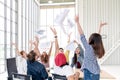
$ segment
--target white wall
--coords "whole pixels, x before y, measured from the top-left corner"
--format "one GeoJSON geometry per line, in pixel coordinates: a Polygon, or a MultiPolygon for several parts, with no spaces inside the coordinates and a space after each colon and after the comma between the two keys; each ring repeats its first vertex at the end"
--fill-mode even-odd
{"type": "Polygon", "coordinates": [[[107,25],[102,28],[102,32],[101,33],[102,35],[106,35],[108,37],[104,39],[103,39],[105,50],[107,55],[110,54],[112,54],[107,58],[109,59],[105,60],[104,64],[120,64],[120,58],[119,60],[120,52],[120,47],[117,45],[120,44],[120,41],[118,43],[118,40],[120,40],[120,23],[119,20],[120,22],[120,8],[119,10],[120,4],[120,0],[77,0],[78,8],[78,10],[80,18],[82,24],[81,24],[83,27],[84,32],[87,38],[89,37],[91,33],[96,32],[98,32],[98,27],[101,21],[103,22],[107,22],[109,24],[107,25]],[[109,50],[109,54],[108,52],[109,50]]]}

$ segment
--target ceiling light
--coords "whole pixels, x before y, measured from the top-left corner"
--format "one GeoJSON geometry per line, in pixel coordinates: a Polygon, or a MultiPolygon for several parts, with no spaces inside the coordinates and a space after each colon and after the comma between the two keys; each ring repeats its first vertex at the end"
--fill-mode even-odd
{"type": "Polygon", "coordinates": [[[48,1],[49,5],[50,4],[54,2],[51,0],[48,1]]]}

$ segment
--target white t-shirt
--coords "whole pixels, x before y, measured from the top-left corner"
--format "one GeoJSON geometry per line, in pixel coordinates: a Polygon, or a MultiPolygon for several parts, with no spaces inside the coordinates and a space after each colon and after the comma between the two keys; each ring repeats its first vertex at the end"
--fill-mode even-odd
{"type": "Polygon", "coordinates": [[[56,74],[63,75],[67,77],[71,75],[75,75],[74,74],[73,68],[69,65],[66,65],[62,67],[55,66],[54,69],[54,73],[56,74]]]}
{"type": "Polygon", "coordinates": [[[18,73],[23,74],[27,74],[27,60],[23,58],[20,56],[18,56],[17,59],[16,63],[17,61],[17,67],[18,73]]]}

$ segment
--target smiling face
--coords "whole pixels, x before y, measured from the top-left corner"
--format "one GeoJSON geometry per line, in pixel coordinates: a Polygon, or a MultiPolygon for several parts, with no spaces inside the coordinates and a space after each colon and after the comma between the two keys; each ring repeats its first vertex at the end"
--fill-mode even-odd
{"type": "Polygon", "coordinates": [[[64,49],[63,48],[59,48],[59,52],[62,53],[64,52],[64,49]]]}
{"type": "Polygon", "coordinates": [[[76,54],[80,54],[80,48],[78,46],[75,51],[76,54]]]}

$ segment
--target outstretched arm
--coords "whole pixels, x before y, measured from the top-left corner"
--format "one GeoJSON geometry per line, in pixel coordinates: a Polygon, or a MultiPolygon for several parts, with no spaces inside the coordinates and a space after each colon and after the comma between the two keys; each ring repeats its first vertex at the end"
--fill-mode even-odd
{"type": "Polygon", "coordinates": [[[56,29],[51,27],[52,28],[50,28],[54,35],[55,41],[55,56],[58,54],[59,50],[59,46],[58,42],[56,29]]]}
{"type": "Polygon", "coordinates": [[[82,58],[84,58],[84,51],[81,45],[80,46],[80,42],[79,44],[76,40],[74,40],[74,44],[75,42],[78,46],[80,50],[80,54],[82,55],[82,58]]]}
{"type": "Polygon", "coordinates": [[[39,44],[39,38],[36,36],[35,35],[36,44],[37,48],[39,44]]]}
{"type": "Polygon", "coordinates": [[[101,31],[101,29],[104,25],[108,25],[107,24],[106,22],[102,23],[101,21],[98,32],[100,35],[101,31]]]}
{"type": "Polygon", "coordinates": [[[35,41],[33,43],[35,47],[34,50],[39,58],[41,55],[38,47],[39,43],[39,39],[36,35],[35,37],[35,41]]]}
{"type": "MultiPolygon", "coordinates": [[[[69,63],[69,56],[70,50],[66,50],[64,54],[68,63],[69,63]]],[[[68,39],[67,43],[69,44],[70,43],[70,39],[72,31],[69,35],[68,33],[68,39]]]]}
{"type": "Polygon", "coordinates": [[[51,44],[48,54],[49,57],[51,54],[52,49],[53,45],[53,41],[52,40],[51,44]]]}
{"type": "Polygon", "coordinates": [[[80,35],[84,34],[80,24],[79,21],[79,16],[77,16],[79,15],[75,16],[75,21],[77,25],[78,31],[80,35]]]}
{"type": "Polygon", "coordinates": [[[69,34],[68,35],[68,39],[67,43],[71,42],[70,41],[70,39],[72,32],[69,34]]]}
{"type": "Polygon", "coordinates": [[[20,55],[20,52],[18,48],[17,44],[13,43],[11,44],[15,46],[16,53],[19,55],[20,55]]]}
{"type": "Polygon", "coordinates": [[[77,44],[78,45],[80,44],[75,40],[73,42],[77,44]]]}
{"type": "Polygon", "coordinates": [[[31,39],[29,42],[29,53],[32,49],[33,43],[31,39]]]}

